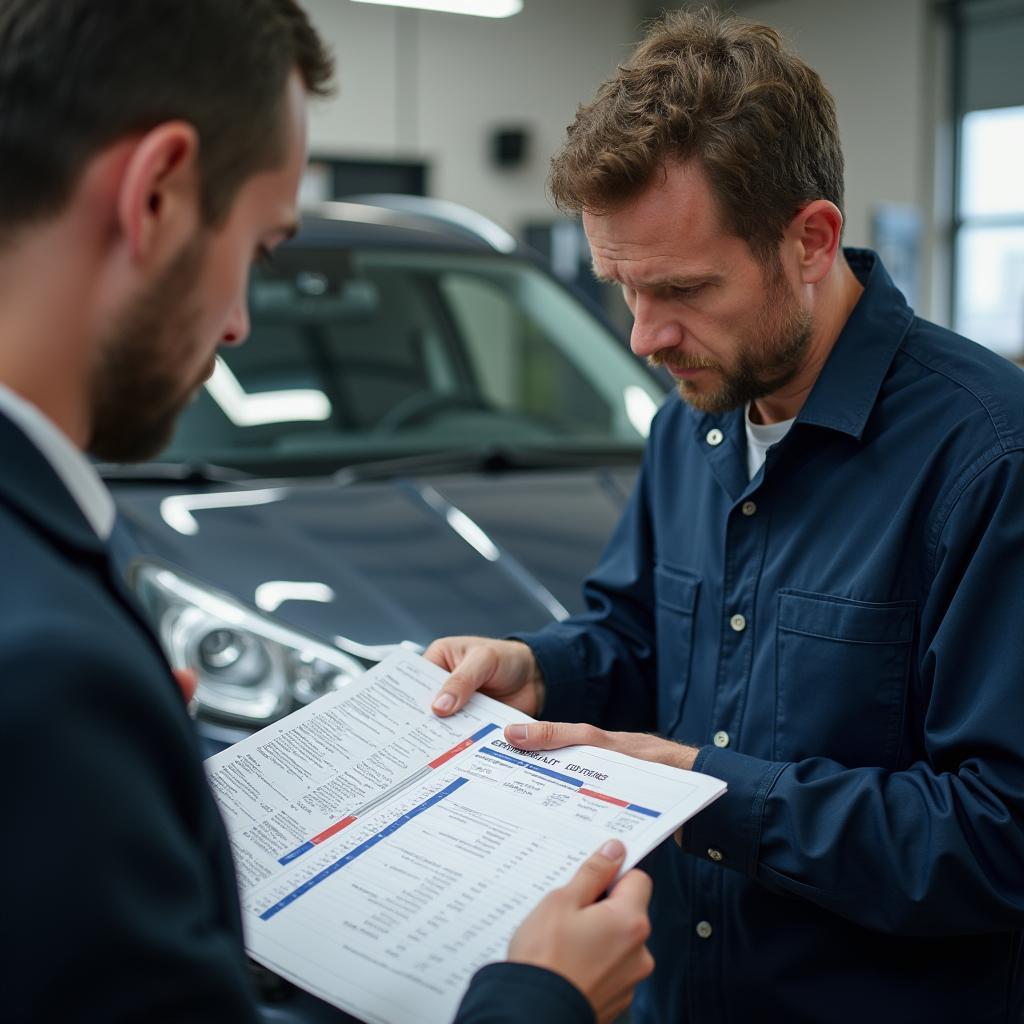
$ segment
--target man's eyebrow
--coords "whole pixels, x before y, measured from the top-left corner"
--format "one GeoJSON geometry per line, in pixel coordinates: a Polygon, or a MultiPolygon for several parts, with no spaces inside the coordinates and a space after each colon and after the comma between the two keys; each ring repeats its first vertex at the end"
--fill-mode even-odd
{"type": "MultiPolygon", "coordinates": [[[[700,285],[712,285],[720,283],[722,279],[719,274],[709,272],[686,275],[675,275],[643,282],[639,285],[646,289],[656,290],[666,288],[674,288],[685,289],[700,285]]],[[[601,274],[596,268],[592,268],[595,279],[601,283],[617,285],[624,284],[618,279],[601,274]]]]}
{"type": "Polygon", "coordinates": [[[668,287],[685,289],[700,285],[711,285],[719,283],[721,279],[720,275],[709,273],[700,273],[691,275],[673,276],[660,280],[646,283],[649,288],[664,288],[668,287]]]}

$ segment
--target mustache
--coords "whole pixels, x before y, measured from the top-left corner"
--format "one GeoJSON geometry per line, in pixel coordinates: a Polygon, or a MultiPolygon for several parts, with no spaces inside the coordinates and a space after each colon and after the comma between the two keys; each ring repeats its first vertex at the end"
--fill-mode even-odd
{"type": "Polygon", "coordinates": [[[677,370],[721,370],[720,364],[711,358],[698,356],[688,356],[659,352],[647,357],[647,364],[653,368],[664,367],[677,370]]]}

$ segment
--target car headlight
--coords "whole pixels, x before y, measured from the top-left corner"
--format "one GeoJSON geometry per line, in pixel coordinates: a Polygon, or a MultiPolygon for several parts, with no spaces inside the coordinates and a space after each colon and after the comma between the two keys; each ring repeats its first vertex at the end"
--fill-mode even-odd
{"type": "Polygon", "coordinates": [[[251,609],[231,597],[162,566],[149,563],[136,563],[131,578],[136,592],[173,667],[194,669],[198,677],[196,698],[199,714],[249,724],[264,724],[341,687],[365,671],[364,665],[337,649],[298,632],[251,609]]]}

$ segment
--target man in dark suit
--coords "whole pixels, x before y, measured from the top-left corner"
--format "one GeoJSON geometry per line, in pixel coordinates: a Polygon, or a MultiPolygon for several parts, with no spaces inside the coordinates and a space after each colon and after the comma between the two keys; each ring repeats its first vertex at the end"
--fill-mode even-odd
{"type": "MultiPolygon", "coordinates": [[[[247,984],[232,859],[178,684],[112,565],[107,543],[115,520],[112,501],[83,452],[114,460],[149,458],[167,441],[178,413],[210,373],[217,345],[243,342],[248,329],[244,290],[250,262],[295,231],[296,197],[305,157],[305,100],[328,89],[332,65],[319,38],[293,0],[0,0],[0,541],[3,557],[0,597],[4,844],[0,857],[5,935],[0,1013],[4,1020],[249,1021],[258,1014],[247,984]]],[[[648,880],[631,872],[598,904],[622,861],[622,844],[611,843],[589,861],[569,886],[545,900],[513,938],[507,963],[487,967],[475,978],[458,1020],[608,1021],[628,1003],[634,984],[652,969],[646,948],[648,880]]]]}

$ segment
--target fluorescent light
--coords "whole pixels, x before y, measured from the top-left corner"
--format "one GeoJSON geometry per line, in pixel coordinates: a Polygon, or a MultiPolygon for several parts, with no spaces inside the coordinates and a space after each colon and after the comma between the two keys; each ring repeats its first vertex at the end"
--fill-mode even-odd
{"type": "Polygon", "coordinates": [[[214,373],[205,385],[207,391],[229,419],[237,426],[243,427],[290,422],[311,422],[324,421],[330,418],[332,410],[330,401],[322,391],[310,389],[297,389],[251,393],[246,392],[223,359],[217,357],[214,373]]]}
{"type": "Polygon", "coordinates": [[[353,0],[353,2],[376,4],[380,5],[493,18],[506,18],[519,13],[523,7],[523,0],[353,0]]]}
{"type": "Polygon", "coordinates": [[[303,601],[323,603],[331,603],[335,598],[335,592],[326,584],[315,582],[281,581],[268,581],[256,587],[255,602],[260,609],[273,614],[285,601],[303,601]]]}
{"type": "Polygon", "coordinates": [[[335,645],[345,652],[367,660],[376,661],[381,661],[392,653],[402,650],[410,650],[417,654],[423,654],[425,650],[423,646],[409,640],[404,640],[397,643],[378,645],[366,645],[339,635],[334,638],[335,645]]]}
{"type": "Polygon", "coordinates": [[[651,422],[657,411],[657,405],[649,394],[641,388],[635,385],[625,387],[623,394],[627,418],[638,434],[645,438],[649,436],[651,422]]]}
{"type": "Polygon", "coordinates": [[[499,549],[480,527],[461,511],[453,507],[448,507],[446,514],[446,520],[451,528],[482,556],[492,562],[497,561],[500,557],[499,549]]]}
{"type": "Polygon", "coordinates": [[[188,536],[198,534],[199,525],[192,513],[199,510],[222,508],[248,507],[271,503],[282,499],[288,492],[283,488],[271,488],[271,489],[218,492],[210,494],[191,494],[170,496],[162,500],[160,506],[160,514],[167,525],[181,534],[188,536]]]}

